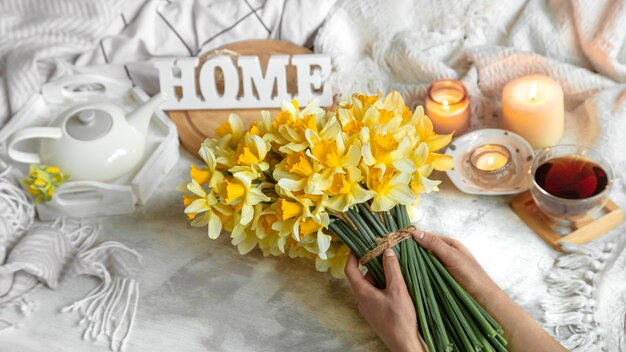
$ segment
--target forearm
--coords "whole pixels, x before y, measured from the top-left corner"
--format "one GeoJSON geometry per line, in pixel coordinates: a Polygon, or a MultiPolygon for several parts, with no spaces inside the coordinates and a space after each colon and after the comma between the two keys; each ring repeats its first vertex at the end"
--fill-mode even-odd
{"type": "Polygon", "coordinates": [[[507,350],[514,352],[567,351],[552,337],[526,312],[511,299],[505,292],[496,287],[491,294],[483,297],[490,297],[482,302],[478,302],[487,310],[489,314],[501,324],[505,333],[505,337],[508,341],[507,350]]]}

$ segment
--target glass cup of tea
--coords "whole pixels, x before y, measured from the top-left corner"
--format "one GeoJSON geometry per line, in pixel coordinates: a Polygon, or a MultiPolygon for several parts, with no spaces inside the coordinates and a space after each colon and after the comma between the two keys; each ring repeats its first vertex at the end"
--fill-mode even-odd
{"type": "Polygon", "coordinates": [[[575,145],[558,145],[537,150],[531,169],[532,184],[531,189],[531,194],[538,208],[550,218],[564,224],[591,218],[601,210],[608,201],[615,175],[613,167],[609,160],[598,152],[587,147],[575,145]]]}

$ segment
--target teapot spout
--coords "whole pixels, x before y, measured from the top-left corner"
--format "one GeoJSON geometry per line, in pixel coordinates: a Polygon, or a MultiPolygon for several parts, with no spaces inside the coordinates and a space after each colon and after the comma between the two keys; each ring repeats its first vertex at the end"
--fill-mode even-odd
{"type": "Polygon", "coordinates": [[[131,112],[127,117],[127,122],[144,135],[147,134],[149,123],[154,112],[158,107],[166,98],[162,93],[158,93],[151,98],[142,105],[138,107],[135,111],[131,112]]]}

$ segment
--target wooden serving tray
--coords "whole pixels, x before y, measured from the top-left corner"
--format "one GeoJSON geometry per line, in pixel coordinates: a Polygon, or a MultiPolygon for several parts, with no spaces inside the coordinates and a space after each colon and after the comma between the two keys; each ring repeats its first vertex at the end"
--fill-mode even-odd
{"type": "Polygon", "coordinates": [[[532,197],[530,191],[526,191],[512,200],[511,206],[514,211],[536,234],[557,251],[562,251],[561,243],[565,241],[576,244],[584,244],[607,233],[621,224],[624,220],[624,212],[613,201],[609,200],[604,208],[605,214],[595,220],[589,217],[573,223],[572,231],[568,234],[562,237],[556,230],[559,225],[555,222],[547,217],[539,210],[532,197]]]}
{"type": "MultiPolygon", "coordinates": [[[[169,111],[168,114],[177,127],[180,140],[184,148],[196,156],[201,143],[208,137],[215,137],[214,131],[233,113],[239,116],[247,126],[260,118],[260,110],[268,110],[273,118],[281,110],[277,107],[276,109],[240,109],[218,110],[203,110],[169,111]]],[[[255,55],[260,58],[262,70],[266,70],[269,57],[276,54],[286,54],[290,55],[305,54],[312,54],[311,50],[286,41],[270,40],[249,40],[229,44],[208,53],[203,54],[200,58],[200,63],[196,71],[196,82],[202,64],[217,51],[226,49],[241,55],[255,55]]],[[[287,89],[291,94],[295,94],[297,89],[296,76],[296,69],[292,66],[287,66],[287,89]]],[[[218,81],[217,85],[219,90],[223,82],[218,81]]]]}

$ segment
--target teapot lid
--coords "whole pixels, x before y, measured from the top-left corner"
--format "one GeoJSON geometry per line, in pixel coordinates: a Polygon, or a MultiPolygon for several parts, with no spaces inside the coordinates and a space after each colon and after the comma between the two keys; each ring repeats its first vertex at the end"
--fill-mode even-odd
{"type": "Polygon", "coordinates": [[[110,130],[113,124],[113,120],[110,113],[105,110],[92,108],[86,108],[88,109],[81,110],[72,115],[66,120],[65,127],[66,131],[72,138],[83,141],[89,141],[97,139],[107,134],[110,130]]]}

